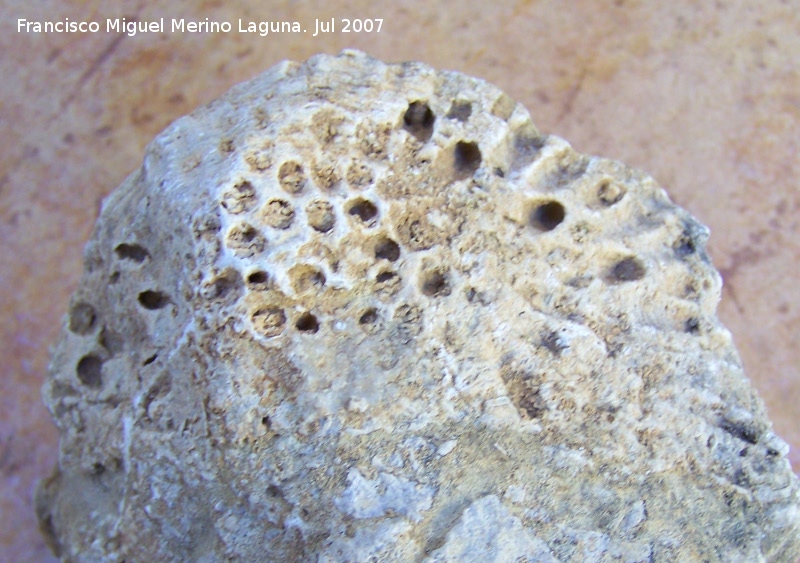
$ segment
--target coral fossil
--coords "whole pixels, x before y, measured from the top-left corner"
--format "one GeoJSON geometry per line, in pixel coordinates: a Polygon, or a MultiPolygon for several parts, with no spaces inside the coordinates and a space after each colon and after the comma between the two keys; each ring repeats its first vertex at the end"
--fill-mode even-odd
{"type": "Polygon", "coordinates": [[[577,154],[564,140],[538,132],[525,109],[484,81],[414,63],[387,65],[357,51],[283,63],[170,126],[149,145],[142,167],[107,199],[85,254],[85,270],[54,352],[44,398],[61,432],[59,466],[36,495],[40,521],[52,547],[66,561],[789,561],[800,551],[798,485],[786,458],[788,446],[773,434],[761,402],[746,379],[729,334],[715,316],[721,281],[705,253],[706,229],[670,201],[651,178],[618,162],[577,154]]]}

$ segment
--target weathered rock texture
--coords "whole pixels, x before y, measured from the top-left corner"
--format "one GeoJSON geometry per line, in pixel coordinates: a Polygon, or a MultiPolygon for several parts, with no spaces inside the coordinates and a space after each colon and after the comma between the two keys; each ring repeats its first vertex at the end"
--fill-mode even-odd
{"type": "Polygon", "coordinates": [[[358,52],[279,65],[170,127],[150,145],[143,166],[107,199],[86,254],[86,275],[72,302],[43,394],[61,432],[60,467],[40,489],[37,502],[42,528],[63,560],[484,561],[789,561],[800,552],[800,492],[786,458],[788,447],[772,433],[761,403],[745,377],[730,336],[714,317],[721,281],[704,251],[707,230],[671,201],[650,177],[616,162],[577,154],[562,139],[538,133],[526,111],[489,83],[415,63],[387,66],[358,52]]]}

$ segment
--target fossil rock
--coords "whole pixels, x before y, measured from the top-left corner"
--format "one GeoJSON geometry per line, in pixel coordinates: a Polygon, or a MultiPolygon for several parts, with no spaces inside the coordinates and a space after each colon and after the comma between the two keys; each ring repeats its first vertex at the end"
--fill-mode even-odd
{"type": "Polygon", "coordinates": [[[789,561],[800,552],[799,484],[786,459],[788,446],[773,434],[762,404],[747,381],[729,333],[714,316],[722,282],[705,254],[706,229],[673,203],[650,177],[617,162],[577,154],[564,140],[538,132],[525,109],[484,81],[414,63],[386,65],[356,51],[280,65],[170,126],[149,145],[142,167],[107,199],[85,254],[85,275],[72,301],[43,394],[61,432],[59,465],[36,496],[41,524],[54,549],[67,561],[179,560],[366,561],[789,561]]]}

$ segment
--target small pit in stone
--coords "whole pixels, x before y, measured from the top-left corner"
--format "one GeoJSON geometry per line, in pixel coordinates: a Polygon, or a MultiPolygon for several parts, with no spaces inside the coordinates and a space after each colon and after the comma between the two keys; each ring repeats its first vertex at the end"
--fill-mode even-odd
{"type": "Polygon", "coordinates": [[[447,117],[449,118],[458,120],[464,122],[468,120],[472,112],[472,106],[470,102],[466,101],[454,100],[448,112],[447,117]]]}
{"type": "Polygon", "coordinates": [[[153,290],[147,290],[142,292],[138,296],[138,303],[144,308],[148,310],[157,310],[166,306],[169,300],[165,294],[161,292],[153,290]]]}
{"type": "Polygon", "coordinates": [[[121,243],[115,247],[115,253],[119,259],[132,261],[138,263],[144,262],[150,255],[148,251],[145,248],[138,244],[132,243],[121,243]]]}
{"type": "Polygon", "coordinates": [[[398,275],[394,272],[390,271],[380,271],[376,276],[376,283],[384,283],[393,279],[398,275]]]}
{"type": "Polygon", "coordinates": [[[268,274],[264,271],[259,270],[250,273],[247,277],[247,283],[252,286],[253,285],[262,285],[266,283],[268,279],[268,274]]]}
{"type": "Polygon", "coordinates": [[[302,332],[311,334],[316,333],[319,329],[319,323],[317,319],[313,314],[306,312],[301,315],[297,320],[295,324],[296,329],[302,332]]]}
{"type": "Polygon", "coordinates": [[[268,337],[275,337],[281,333],[286,321],[286,317],[284,312],[281,308],[274,306],[266,306],[258,309],[252,313],[251,320],[257,332],[263,336],[268,337]]]}
{"type": "Polygon", "coordinates": [[[388,237],[380,237],[375,245],[375,255],[376,259],[385,259],[391,262],[396,261],[400,255],[400,248],[398,244],[388,237]]]}
{"type": "Polygon", "coordinates": [[[306,182],[306,176],[301,164],[295,161],[287,161],[282,164],[279,170],[278,177],[281,187],[287,192],[291,194],[296,194],[303,190],[306,182]]]}
{"type": "Polygon", "coordinates": [[[358,323],[361,325],[371,325],[376,323],[378,319],[377,310],[374,308],[368,308],[360,315],[358,323]]]}
{"type": "Polygon", "coordinates": [[[295,266],[289,270],[289,275],[292,280],[294,289],[299,293],[314,291],[319,291],[324,288],[326,281],[326,276],[322,271],[315,267],[310,265],[301,264],[295,266]]]}
{"type": "Polygon", "coordinates": [[[408,108],[404,115],[403,121],[404,123],[404,129],[414,136],[418,140],[424,143],[432,136],[435,117],[427,103],[420,101],[415,101],[410,103],[408,108]]]}
{"type": "Polygon", "coordinates": [[[309,225],[316,231],[324,233],[330,231],[333,227],[335,223],[335,216],[333,207],[329,202],[322,200],[313,200],[306,208],[306,213],[309,225]]]}
{"type": "Polygon", "coordinates": [[[76,374],[80,382],[88,387],[95,388],[99,388],[102,383],[102,368],[103,360],[98,356],[94,354],[89,354],[80,359],[76,367],[76,374]]]}
{"type": "Polygon", "coordinates": [[[438,297],[445,296],[450,294],[450,289],[448,277],[445,272],[434,270],[433,271],[425,272],[422,277],[421,289],[424,294],[430,297],[438,297]]]}
{"type": "Polygon", "coordinates": [[[377,215],[378,211],[377,207],[371,202],[365,199],[359,198],[350,203],[348,207],[348,213],[352,216],[356,216],[362,221],[366,223],[372,220],[377,215]]]}
{"type": "Polygon", "coordinates": [[[643,263],[635,257],[626,257],[615,263],[611,270],[610,275],[611,279],[615,281],[622,282],[634,281],[642,279],[645,275],[646,269],[643,263]]]}
{"type": "Polygon", "coordinates": [[[613,205],[621,200],[624,196],[626,192],[624,187],[616,183],[609,181],[603,181],[598,187],[597,194],[599,199],[604,205],[609,206],[613,205]]]}
{"type": "Polygon", "coordinates": [[[528,221],[530,226],[542,232],[551,231],[564,221],[566,213],[564,206],[560,203],[556,201],[549,201],[535,206],[529,211],[528,221]]]}
{"type": "Polygon", "coordinates": [[[85,335],[91,332],[95,325],[96,319],[96,314],[95,310],[90,304],[83,302],[76,302],[70,309],[68,316],[68,327],[70,331],[76,334],[85,335]]]}
{"type": "Polygon", "coordinates": [[[473,175],[481,165],[482,159],[481,151],[476,143],[472,142],[460,141],[455,145],[454,156],[454,165],[457,179],[464,179],[473,175]]]}

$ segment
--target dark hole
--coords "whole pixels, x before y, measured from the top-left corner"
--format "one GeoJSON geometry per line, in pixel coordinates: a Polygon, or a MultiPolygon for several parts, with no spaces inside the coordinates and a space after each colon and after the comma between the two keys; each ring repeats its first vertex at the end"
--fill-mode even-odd
{"type": "Polygon", "coordinates": [[[91,471],[92,475],[97,476],[101,475],[106,471],[106,467],[101,463],[97,462],[92,465],[92,469],[91,471]]]}
{"type": "Polygon", "coordinates": [[[144,361],[142,365],[145,366],[152,364],[157,358],[157,354],[153,354],[153,355],[149,357],[144,361]]]}
{"type": "Polygon", "coordinates": [[[95,355],[92,354],[82,357],[77,366],[76,373],[79,381],[88,387],[99,388],[102,383],[102,368],[103,360],[95,355]]]}
{"type": "Polygon", "coordinates": [[[530,225],[542,231],[548,231],[552,230],[560,224],[565,219],[565,209],[563,205],[556,201],[551,201],[546,203],[539,205],[530,212],[529,219],[530,225]]]}
{"type": "Polygon", "coordinates": [[[361,316],[358,321],[360,325],[374,324],[377,320],[377,312],[375,308],[370,308],[365,311],[361,316]]]}
{"type": "Polygon", "coordinates": [[[114,284],[118,282],[120,278],[120,272],[118,271],[114,271],[109,277],[109,282],[110,284],[114,284]]]}
{"type": "Polygon", "coordinates": [[[263,416],[261,420],[261,423],[268,428],[271,426],[271,421],[269,416],[263,416]]]}
{"type": "Polygon", "coordinates": [[[377,244],[375,248],[375,255],[377,259],[386,259],[392,262],[396,261],[400,255],[400,249],[397,243],[388,238],[382,238],[377,244]]]}
{"type": "Polygon", "coordinates": [[[472,107],[470,102],[464,101],[454,101],[447,115],[448,118],[456,119],[460,121],[466,121],[470,116],[472,111],[472,107]]]}
{"type": "Polygon", "coordinates": [[[415,101],[410,104],[404,115],[404,128],[421,142],[426,142],[432,135],[435,117],[432,111],[426,103],[419,101],[415,101]]]}
{"type": "Polygon", "coordinates": [[[476,143],[461,141],[456,144],[454,156],[456,172],[460,178],[465,178],[472,175],[480,166],[482,158],[481,153],[476,143]]]}
{"type": "Polygon", "coordinates": [[[367,222],[377,215],[378,211],[375,205],[371,201],[360,199],[353,203],[349,209],[349,215],[358,216],[362,221],[367,222]]]}
{"type": "Polygon", "coordinates": [[[89,333],[94,327],[96,319],[96,314],[94,309],[90,304],[83,302],[78,302],[71,307],[69,314],[68,326],[70,331],[74,333],[83,335],[89,333]]]}
{"type": "Polygon", "coordinates": [[[145,308],[149,310],[155,310],[163,308],[167,304],[168,300],[166,296],[160,292],[151,290],[147,290],[139,294],[138,299],[139,303],[145,308]]]}
{"type": "Polygon", "coordinates": [[[684,258],[695,253],[696,251],[696,245],[694,240],[688,233],[684,233],[676,242],[674,246],[674,250],[678,257],[684,258]]]}
{"type": "Polygon", "coordinates": [[[635,281],[643,278],[645,274],[645,267],[636,257],[629,257],[621,260],[614,265],[611,272],[611,277],[617,281],[635,281]]]}
{"type": "Polygon", "coordinates": [[[140,263],[149,257],[149,252],[143,247],[137,244],[121,243],[115,249],[116,255],[121,259],[128,259],[140,263]]]}
{"type": "Polygon", "coordinates": [[[684,325],[684,329],[686,333],[696,334],[700,332],[700,321],[696,318],[693,317],[686,320],[684,325]]]}
{"type": "Polygon", "coordinates": [[[302,332],[312,333],[316,333],[319,328],[319,324],[315,316],[309,313],[303,313],[299,318],[295,324],[295,327],[302,332]]]}
{"type": "Polygon", "coordinates": [[[273,484],[272,484],[267,487],[267,494],[272,497],[276,498],[281,496],[281,489],[277,486],[273,484]]]}
{"type": "Polygon", "coordinates": [[[561,355],[562,351],[568,347],[563,344],[557,332],[551,332],[553,331],[545,333],[542,337],[542,345],[554,355],[557,357],[561,355]]]}
{"type": "Polygon", "coordinates": [[[397,275],[393,272],[389,271],[382,271],[377,274],[376,278],[376,282],[381,283],[388,281],[395,277],[397,275]]]}
{"type": "Polygon", "coordinates": [[[242,229],[241,234],[241,239],[245,242],[252,242],[257,235],[257,230],[253,227],[249,225],[242,229]]]}
{"type": "Polygon", "coordinates": [[[256,271],[248,274],[247,280],[249,284],[264,284],[267,280],[267,276],[266,272],[262,271],[256,271]]]}
{"type": "Polygon", "coordinates": [[[428,296],[444,296],[450,294],[450,289],[446,275],[441,272],[435,271],[426,274],[422,286],[423,293],[428,296]]]}
{"type": "Polygon", "coordinates": [[[758,443],[761,432],[752,424],[736,422],[725,419],[723,419],[719,425],[721,429],[739,439],[752,444],[758,443]]]}

